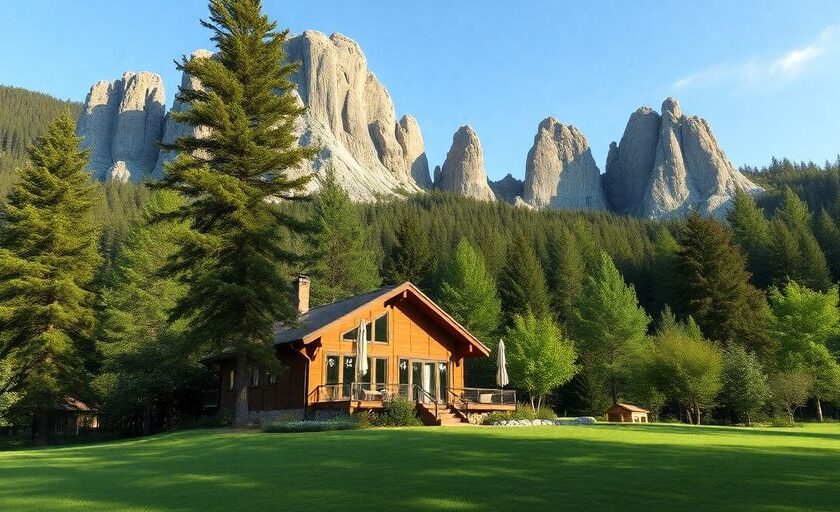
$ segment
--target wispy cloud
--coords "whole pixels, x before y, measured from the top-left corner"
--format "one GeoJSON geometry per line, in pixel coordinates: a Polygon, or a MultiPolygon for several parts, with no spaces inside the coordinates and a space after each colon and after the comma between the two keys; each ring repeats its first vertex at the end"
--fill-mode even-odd
{"type": "Polygon", "coordinates": [[[814,65],[824,56],[840,47],[840,25],[833,25],[827,27],[813,40],[807,45],[787,51],[773,59],[754,59],[739,63],[725,63],[709,67],[681,78],[674,82],[672,86],[677,89],[684,89],[692,86],[715,84],[725,82],[737,82],[743,85],[754,85],[764,83],[769,80],[791,80],[796,78],[807,68],[814,65]]]}

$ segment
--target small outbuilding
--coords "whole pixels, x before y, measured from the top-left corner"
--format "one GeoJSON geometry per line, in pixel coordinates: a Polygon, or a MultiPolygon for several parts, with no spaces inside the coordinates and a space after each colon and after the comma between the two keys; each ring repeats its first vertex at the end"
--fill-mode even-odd
{"type": "Polygon", "coordinates": [[[620,403],[616,403],[606,410],[607,422],[640,423],[649,423],[649,411],[643,408],[630,404],[620,403]]]}

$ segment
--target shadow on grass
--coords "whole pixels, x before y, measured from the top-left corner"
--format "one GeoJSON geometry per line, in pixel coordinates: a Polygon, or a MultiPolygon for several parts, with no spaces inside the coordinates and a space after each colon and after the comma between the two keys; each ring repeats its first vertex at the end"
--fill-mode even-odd
{"type": "Polygon", "coordinates": [[[840,441],[840,428],[835,428],[836,432],[816,432],[802,428],[781,427],[777,428],[760,427],[737,427],[676,425],[668,424],[652,424],[648,426],[642,426],[630,424],[616,424],[607,426],[631,430],[650,432],[652,428],[659,432],[673,434],[684,434],[735,435],[795,437],[819,439],[829,441],[840,441]]]}
{"type": "MultiPolygon", "coordinates": [[[[811,447],[630,444],[609,437],[618,433],[599,428],[586,431],[564,430],[587,427],[537,427],[516,429],[414,429],[295,434],[235,434],[191,432],[118,444],[26,452],[25,456],[0,459],[0,510],[358,510],[519,510],[537,507],[542,509],[649,510],[835,510],[840,506],[838,448],[827,449],[818,441],[811,447]]],[[[666,430],[691,428],[663,426],[666,430]]]]}

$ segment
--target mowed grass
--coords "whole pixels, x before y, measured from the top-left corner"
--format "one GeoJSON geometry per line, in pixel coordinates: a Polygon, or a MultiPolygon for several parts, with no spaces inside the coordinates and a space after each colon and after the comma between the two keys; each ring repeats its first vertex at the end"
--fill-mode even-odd
{"type": "Polygon", "coordinates": [[[663,425],[633,426],[602,425],[594,426],[495,428],[490,427],[391,429],[321,433],[279,434],[221,431],[192,431],[96,445],[0,452],[0,511],[86,510],[91,511],[438,510],[555,510],[818,511],[840,510],[840,423],[789,429],[757,429],[663,425]]]}

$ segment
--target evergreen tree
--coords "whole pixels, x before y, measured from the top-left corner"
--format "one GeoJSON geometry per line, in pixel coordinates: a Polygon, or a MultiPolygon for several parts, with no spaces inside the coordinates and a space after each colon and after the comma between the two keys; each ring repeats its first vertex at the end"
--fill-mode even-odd
{"type": "Polygon", "coordinates": [[[312,278],[312,301],[314,305],[321,305],[373,290],[381,283],[374,255],[367,240],[367,235],[356,210],[346,193],[337,182],[332,168],[328,168],[320,190],[314,200],[314,229],[309,239],[310,250],[309,261],[309,272],[312,278]]]}
{"type": "Polygon", "coordinates": [[[752,283],[759,288],[766,288],[770,283],[771,270],[769,264],[772,242],[770,226],[762,211],[756,204],[751,196],[739,189],[736,193],[732,208],[727,217],[733,232],[735,241],[741,246],[747,258],[747,270],[752,273],[752,283]]]}
{"type": "Polygon", "coordinates": [[[396,285],[408,281],[413,283],[423,289],[428,289],[432,281],[433,263],[433,255],[428,236],[417,217],[412,215],[407,215],[399,226],[395,234],[396,239],[388,258],[384,264],[383,273],[388,284],[396,285]]]}
{"type": "Polygon", "coordinates": [[[767,355],[771,344],[768,333],[769,313],[764,294],[749,283],[750,275],[745,268],[746,261],[739,248],[733,242],[730,234],[724,226],[714,220],[701,217],[695,213],[688,218],[679,238],[681,249],[678,256],[677,277],[682,286],[677,309],[682,315],[694,317],[705,335],[716,341],[740,343],[750,350],[767,355]]]}
{"type": "Polygon", "coordinates": [[[199,351],[228,349],[235,358],[234,388],[236,425],[244,425],[248,420],[248,370],[252,364],[274,365],[272,329],[276,321],[293,322],[297,312],[291,300],[291,283],[283,266],[299,259],[289,248],[288,235],[301,229],[300,223],[275,204],[274,198],[285,197],[305,184],[306,178],[289,178],[286,172],[315,154],[313,148],[298,147],[294,124],[304,109],[296,103],[290,78],[299,64],[286,62],[287,30],[277,31],[276,24],[262,14],[260,0],[210,0],[210,19],[201,23],[212,32],[218,50],[214,59],[184,59],[179,67],[204,85],[199,89],[180,89],[179,98],[190,108],[173,114],[175,120],[190,126],[209,128],[206,137],[181,136],[170,149],[179,151],[176,159],[167,165],[160,187],[182,192],[189,200],[174,213],[164,217],[187,221],[192,232],[179,240],[179,247],[164,269],[189,287],[173,311],[173,318],[186,319],[199,351]]]}
{"type": "Polygon", "coordinates": [[[828,342],[840,333],[840,309],[838,309],[838,288],[834,286],[824,293],[811,290],[794,282],[789,282],[783,289],[770,288],[770,301],[774,316],[773,330],[779,344],[778,357],[778,365],[781,371],[806,373],[814,379],[811,391],[816,403],[818,418],[822,421],[822,408],[820,403],[824,400],[833,401],[840,400],[840,366],[827,347],[828,342]]]}
{"type": "Polygon", "coordinates": [[[569,326],[574,319],[574,314],[576,303],[582,291],[586,272],[586,264],[573,235],[566,227],[562,226],[548,240],[549,264],[547,274],[548,287],[552,310],[559,323],[564,326],[569,326]]]}
{"type": "Polygon", "coordinates": [[[585,382],[598,388],[587,390],[592,410],[601,410],[606,404],[602,398],[605,393],[613,402],[618,402],[628,380],[632,363],[645,337],[650,319],[638,303],[634,288],[626,284],[612,260],[606,253],[602,253],[600,262],[587,277],[578,301],[573,328],[574,335],[581,357],[582,373],[587,375],[585,382]]]}
{"type": "Polygon", "coordinates": [[[761,364],[755,356],[739,345],[733,345],[724,352],[722,375],[722,394],[724,402],[729,407],[739,416],[745,418],[747,427],[751,425],[752,418],[764,408],[770,398],[770,388],[767,377],[761,364]]]}
{"type": "Polygon", "coordinates": [[[79,347],[86,347],[94,321],[92,283],[99,260],[96,244],[100,228],[95,218],[96,189],[85,169],[88,162],[88,152],[79,149],[80,140],[75,134],[75,123],[67,113],[60,115],[30,149],[31,164],[23,169],[11,193],[3,214],[5,221],[0,229],[0,339],[0,360],[13,361],[14,375],[7,379],[8,391],[20,392],[21,399],[16,406],[28,414],[39,412],[39,435],[42,442],[46,440],[46,411],[65,395],[85,393],[87,377],[79,347]]]}
{"type": "Polygon", "coordinates": [[[518,315],[523,316],[530,311],[536,317],[542,317],[549,313],[549,299],[543,270],[531,244],[520,229],[515,235],[509,247],[506,263],[502,270],[499,280],[499,292],[507,325],[511,325],[514,317],[518,315]]]}
{"type": "Polygon", "coordinates": [[[180,196],[168,191],[159,191],[152,196],[143,215],[132,223],[122,247],[108,275],[108,286],[101,292],[101,310],[98,333],[98,347],[103,355],[101,372],[93,383],[100,399],[100,418],[112,426],[132,434],[149,433],[153,426],[168,423],[170,418],[177,418],[181,413],[200,408],[201,393],[210,382],[205,378],[207,371],[195,353],[191,354],[184,335],[185,320],[169,322],[168,313],[186,293],[186,286],[172,278],[159,275],[160,262],[165,261],[177,250],[177,239],[188,229],[182,222],[150,222],[155,217],[176,210],[184,204],[180,196]]]}
{"type": "Polygon", "coordinates": [[[458,244],[451,262],[445,269],[439,296],[439,304],[459,322],[485,343],[491,342],[493,337],[497,334],[501,318],[501,304],[493,279],[488,275],[482,256],[463,238],[458,244]]]}
{"type": "Polygon", "coordinates": [[[578,370],[575,364],[576,355],[574,343],[563,336],[560,328],[546,315],[537,318],[529,311],[524,316],[516,315],[506,335],[508,362],[512,384],[529,393],[532,408],[538,412],[545,397],[554,389],[570,380],[578,370]]]}
{"type": "Polygon", "coordinates": [[[830,284],[829,270],[825,257],[811,229],[811,214],[807,205],[788,187],[784,193],[781,204],[776,211],[773,224],[774,244],[772,253],[773,281],[778,285],[782,285],[790,279],[816,290],[825,291],[830,284]]]}
{"type": "Polygon", "coordinates": [[[816,221],[815,233],[821,247],[825,255],[827,263],[830,269],[833,283],[840,281],[840,230],[831,215],[824,209],[822,209],[816,221]]]}
{"type": "MultiPolygon", "coordinates": [[[[486,270],[483,257],[463,238],[458,244],[453,257],[444,270],[443,279],[438,296],[438,303],[459,322],[495,351],[497,344],[494,337],[498,334],[501,319],[501,304],[493,279],[486,270]]],[[[492,387],[495,368],[495,361],[490,358],[474,358],[467,361],[467,377],[471,385],[482,387],[492,387]]]]}

